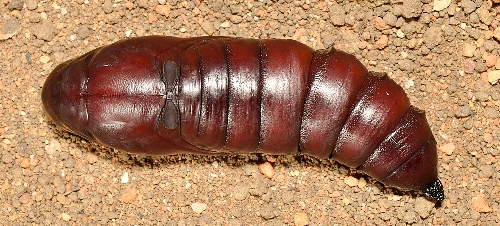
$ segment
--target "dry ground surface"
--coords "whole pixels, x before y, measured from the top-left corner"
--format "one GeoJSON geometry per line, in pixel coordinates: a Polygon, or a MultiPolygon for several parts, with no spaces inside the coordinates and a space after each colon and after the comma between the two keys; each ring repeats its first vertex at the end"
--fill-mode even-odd
{"type": "Polygon", "coordinates": [[[222,1],[142,0],[131,2],[124,0],[74,0],[70,1],[0,0],[0,145],[0,225],[133,225],[341,225],[354,224],[377,225],[498,225],[500,221],[500,145],[499,138],[500,86],[497,82],[500,73],[500,50],[499,5],[491,1],[403,0],[349,1],[295,0],[226,0],[222,1]],[[93,144],[56,128],[44,112],[40,100],[41,88],[47,76],[56,65],[98,47],[126,38],[154,34],[188,37],[206,35],[220,35],[259,38],[292,38],[318,50],[330,46],[355,54],[371,71],[384,71],[404,88],[413,104],[426,111],[429,122],[438,142],[439,175],[445,187],[446,199],[439,205],[414,193],[390,189],[335,162],[300,156],[279,156],[272,164],[276,173],[270,180],[259,172],[258,165],[275,157],[265,155],[144,157],[126,154],[93,144]]]}

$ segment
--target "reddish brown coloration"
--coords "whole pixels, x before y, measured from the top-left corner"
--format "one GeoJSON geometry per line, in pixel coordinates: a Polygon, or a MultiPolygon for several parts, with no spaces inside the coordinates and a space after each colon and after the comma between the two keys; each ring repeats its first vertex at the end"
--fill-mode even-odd
{"type": "Polygon", "coordinates": [[[333,49],[317,51],[292,40],[259,40],[217,37],[201,37],[184,39],[171,37],[151,36],[125,40],[95,50],[58,66],[47,79],[42,91],[43,105],[55,123],[83,137],[127,152],[151,155],[162,155],[186,153],[203,154],[219,154],[261,152],[271,154],[293,154],[299,152],[321,158],[333,158],[349,167],[356,168],[391,186],[422,191],[434,199],[443,200],[443,189],[437,177],[436,143],[423,113],[412,107],[402,88],[384,74],[371,73],[351,55],[333,49]]]}

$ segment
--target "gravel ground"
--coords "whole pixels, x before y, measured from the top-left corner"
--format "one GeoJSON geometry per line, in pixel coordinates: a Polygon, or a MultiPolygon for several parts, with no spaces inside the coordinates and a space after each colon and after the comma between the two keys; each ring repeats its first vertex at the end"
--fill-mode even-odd
{"type": "Polygon", "coordinates": [[[500,160],[499,114],[500,110],[500,48],[499,5],[490,1],[412,0],[386,0],[341,2],[310,0],[300,1],[242,0],[212,1],[140,0],[136,2],[121,0],[78,0],[68,1],[0,0],[0,88],[1,92],[0,113],[0,225],[120,225],[344,225],[348,224],[383,225],[500,225],[500,160]],[[439,172],[447,197],[438,205],[416,194],[391,189],[333,162],[302,156],[275,156],[255,155],[206,157],[189,155],[162,157],[134,156],[89,143],[80,138],[57,129],[43,111],[40,100],[41,88],[48,74],[58,64],[93,49],[125,38],[154,34],[181,36],[221,35],[260,38],[292,38],[319,50],[331,46],[355,54],[371,71],[385,71],[406,90],[412,103],[427,112],[427,117],[438,142],[439,172]],[[270,161],[275,169],[275,176],[269,179],[259,172],[258,165],[270,161]]]}

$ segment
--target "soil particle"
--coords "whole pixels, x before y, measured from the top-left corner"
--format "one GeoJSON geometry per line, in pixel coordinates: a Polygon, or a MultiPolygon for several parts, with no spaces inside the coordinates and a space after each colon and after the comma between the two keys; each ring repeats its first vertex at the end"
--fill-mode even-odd
{"type": "Polygon", "coordinates": [[[261,173],[268,178],[272,178],[274,176],[275,172],[274,168],[273,167],[269,162],[266,162],[259,165],[258,168],[261,173]]]}
{"type": "Polygon", "coordinates": [[[107,14],[112,13],[113,11],[113,4],[111,0],[105,0],[102,6],[102,10],[107,14]]]}
{"type": "Polygon", "coordinates": [[[274,212],[274,207],[271,205],[267,205],[263,207],[259,213],[261,217],[267,220],[268,220],[272,219],[276,217],[276,214],[274,212]]]}
{"type": "Polygon", "coordinates": [[[203,203],[195,202],[196,203],[192,203],[191,206],[192,210],[196,213],[200,214],[201,213],[207,208],[207,204],[203,203]]]}
{"type": "Polygon", "coordinates": [[[55,30],[51,22],[49,21],[44,21],[40,24],[36,24],[35,27],[34,25],[31,32],[35,35],[38,39],[46,41],[50,41],[54,38],[55,34],[55,30]]]}
{"type": "Polygon", "coordinates": [[[5,23],[0,24],[0,40],[5,40],[10,38],[17,34],[21,28],[21,25],[18,19],[14,17],[11,17],[11,18],[5,21],[5,23]]]}
{"type": "Polygon", "coordinates": [[[128,189],[123,192],[120,198],[120,201],[126,203],[131,203],[135,201],[137,199],[138,193],[136,189],[132,187],[128,189]]]}
{"type": "Polygon", "coordinates": [[[296,213],[294,216],[294,224],[297,226],[305,226],[309,224],[309,220],[307,214],[305,213],[296,213]]]}
{"type": "Polygon", "coordinates": [[[10,0],[7,5],[7,8],[10,10],[22,10],[24,2],[23,0],[10,0]]]}
{"type": "Polygon", "coordinates": [[[248,185],[242,185],[235,187],[233,192],[233,196],[235,200],[241,201],[247,198],[249,195],[250,186],[248,185]]]}
{"type": "MultiPolygon", "coordinates": [[[[493,85],[498,83],[498,82],[500,79],[500,70],[496,70],[492,71],[489,71],[487,77],[488,75],[488,82],[493,85]]],[[[498,62],[497,63],[498,65],[498,62]]]]}
{"type": "Polygon", "coordinates": [[[403,0],[402,2],[402,6],[400,7],[401,13],[401,15],[405,18],[411,18],[420,16],[421,12],[422,14],[423,3],[420,1],[407,0],[403,0]]]}
{"type": "Polygon", "coordinates": [[[494,107],[485,107],[484,112],[484,116],[487,118],[493,119],[497,119],[499,116],[499,112],[498,108],[494,107]]]}
{"type": "Polygon", "coordinates": [[[470,0],[465,0],[461,2],[462,7],[465,14],[469,14],[475,10],[476,8],[476,3],[474,1],[470,0]]]}
{"type": "Polygon", "coordinates": [[[415,201],[415,212],[423,219],[428,218],[430,215],[432,210],[434,209],[435,205],[424,198],[422,197],[418,197],[415,201]]]}
{"type": "Polygon", "coordinates": [[[335,4],[330,7],[330,11],[329,14],[330,20],[333,25],[341,26],[345,24],[345,13],[346,15],[344,8],[339,4],[335,4]]]}
{"type": "Polygon", "coordinates": [[[426,31],[425,31],[423,36],[423,40],[427,47],[431,48],[438,45],[439,44],[443,41],[443,33],[441,28],[436,26],[428,28],[426,31]]]}

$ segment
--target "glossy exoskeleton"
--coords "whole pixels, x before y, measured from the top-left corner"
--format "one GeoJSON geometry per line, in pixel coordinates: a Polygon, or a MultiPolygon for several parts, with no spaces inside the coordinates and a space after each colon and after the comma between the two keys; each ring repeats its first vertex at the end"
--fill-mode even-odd
{"type": "Polygon", "coordinates": [[[363,172],[389,186],[421,191],[433,199],[440,200],[444,198],[443,188],[437,176],[437,158],[436,143],[423,112],[411,106],[403,89],[385,74],[370,72],[352,55],[333,49],[315,51],[297,41],[271,39],[265,40],[219,37],[180,38],[161,36],[150,36],[124,40],[96,49],[56,67],[47,79],[42,91],[42,99],[45,109],[56,124],[87,139],[124,151],[149,155],[165,155],[186,153],[199,154],[231,154],[246,153],[291,154],[300,153],[322,158],[332,158],[343,164],[363,172]]]}

